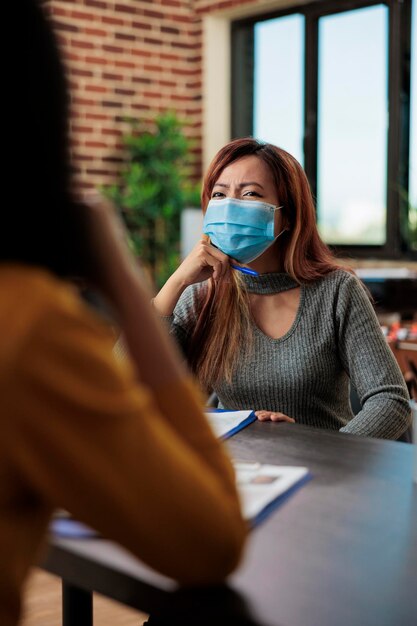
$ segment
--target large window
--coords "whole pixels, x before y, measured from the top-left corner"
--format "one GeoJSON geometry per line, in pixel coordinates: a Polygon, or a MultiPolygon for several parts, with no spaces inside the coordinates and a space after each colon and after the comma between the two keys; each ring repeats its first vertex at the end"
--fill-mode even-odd
{"type": "Polygon", "coordinates": [[[304,159],[303,150],[303,132],[304,98],[303,89],[304,45],[304,18],[296,14],[276,20],[268,20],[254,25],[254,94],[253,135],[273,143],[282,145],[302,163],[304,159]]]}
{"type": "Polygon", "coordinates": [[[232,131],[233,137],[249,135],[277,144],[292,153],[305,167],[316,201],[318,227],[325,241],[348,254],[389,258],[415,257],[417,252],[417,76],[416,7],[412,15],[412,0],[396,1],[337,0],[293,7],[284,11],[234,23],[232,30],[232,131]]]}

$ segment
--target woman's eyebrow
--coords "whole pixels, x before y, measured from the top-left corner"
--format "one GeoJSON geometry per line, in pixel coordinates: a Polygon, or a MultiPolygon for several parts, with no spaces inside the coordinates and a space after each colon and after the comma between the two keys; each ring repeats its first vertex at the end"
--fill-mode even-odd
{"type": "MultiPolygon", "coordinates": [[[[241,188],[248,186],[255,186],[259,187],[263,190],[263,185],[255,181],[246,181],[248,182],[243,182],[237,185],[240,189],[241,188]]],[[[219,186],[217,187],[228,188],[230,187],[230,185],[223,183],[215,183],[214,187],[219,186]]]]}

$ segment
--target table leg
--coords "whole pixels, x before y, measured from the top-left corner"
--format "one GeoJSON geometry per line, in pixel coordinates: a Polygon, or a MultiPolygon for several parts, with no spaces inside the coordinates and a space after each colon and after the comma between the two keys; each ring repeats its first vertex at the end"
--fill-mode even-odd
{"type": "Polygon", "coordinates": [[[93,626],[93,601],[92,592],[86,591],[63,580],[62,583],[62,600],[63,622],[63,626],[93,626]]]}

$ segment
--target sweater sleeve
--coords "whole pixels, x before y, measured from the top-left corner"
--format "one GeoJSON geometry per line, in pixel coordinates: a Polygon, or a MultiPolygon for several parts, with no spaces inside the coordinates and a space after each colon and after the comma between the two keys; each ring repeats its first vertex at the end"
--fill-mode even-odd
{"type": "Polygon", "coordinates": [[[194,329],[197,319],[198,301],[200,297],[201,291],[205,286],[198,284],[187,287],[179,299],[172,315],[168,316],[160,316],[163,321],[167,326],[171,334],[179,346],[185,358],[187,358],[188,347],[188,343],[194,329]]]}
{"type": "Polygon", "coordinates": [[[43,315],[22,346],[9,377],[4,398],[11,425],[8,453],[17,473],[34,493],[52,506],[65,508],[78,519],[95,528],[105,536],[122,544],[155,569],[184,583],[193,584],[218,582],[234,569],[240,557],[246,532],[235,487],[232,467],[220,443],[213,435],[200,408],[200,400],[189,380],[180,380],[152,394],[138,382],[129,363],[116,361],[112,353],[112,339],[95,318],[86,314],[53,310],[43,315]]]}
{"type": "Polygon", "coordinates": [[[376,315],[369,298],[359,280],[354,275],[344,274],[339,286],[336,307],[336,328],[339,353],[343,366],[349,375],[360,400],[362,409],[347,425],[340,429],[343,432],[367,436],[396,439],[407,429],[411,422],[411,414],[408,402],[408,392],[400,369],[383,335],[376,315]]]}

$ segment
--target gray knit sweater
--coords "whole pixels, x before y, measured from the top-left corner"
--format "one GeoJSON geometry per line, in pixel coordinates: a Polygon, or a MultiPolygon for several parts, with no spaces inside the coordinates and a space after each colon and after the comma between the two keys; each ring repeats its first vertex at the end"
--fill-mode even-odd
{"type": "MultiPolygon", "coordinates": [[[[252,322],[254,337],[252,352],[249,357],[236,356],[239,362],[230,385],[224,381],[215,388],[221,408],[281,411],[302,424],[361,435],[395,439],[407,429],[411,421],[407,389],[399,367],[384,337],[370,301],[360,281],[353,275],[343,270],[337,270],[314,282],[301,286],[300,305],[293,325],[283,337],[276,339],[269,338],[252,322]],[[363,409],[354,417],[349,402],[349,379],[356,390],[363,409]]],[[[196,295],[205,283],[189,286],[181,296],[173,315],[167,318],[172,332],[186,356],[188,340],[196,320],[196,295]]],[[[271,273],[255,277],[243,275],[247,290],[252,293],[271,294],[291,289],[298,286],[288,274],[271,273]]]]}

